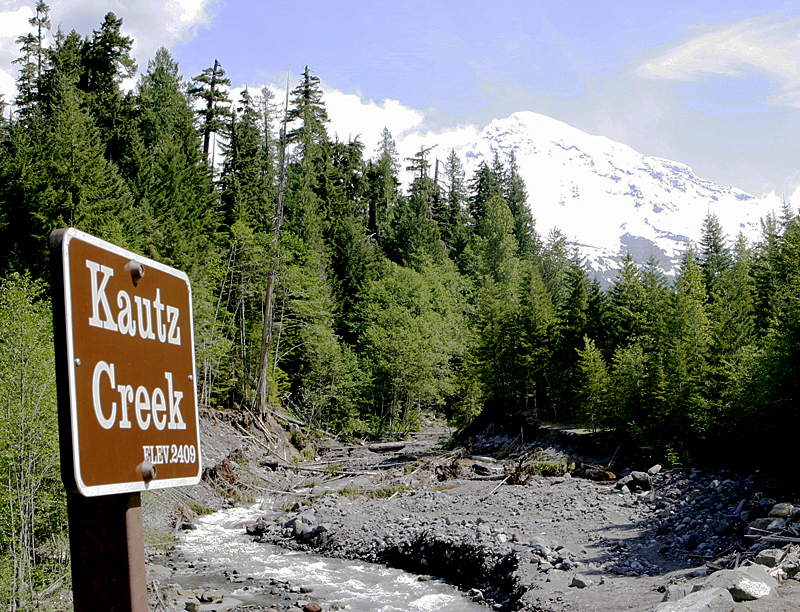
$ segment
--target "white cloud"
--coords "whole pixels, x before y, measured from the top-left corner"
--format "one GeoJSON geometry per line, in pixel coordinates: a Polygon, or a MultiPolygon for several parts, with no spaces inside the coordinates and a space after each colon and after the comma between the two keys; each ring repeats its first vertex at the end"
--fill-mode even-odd
{"type": "Polygon", "coordinates": [[[4,100],[9,103],[15,95],[16,67],[11,63],[19,55],[16,40],[19,36],[29,32],[31,27],[28,21],[33,15],[33,10],[28,5],[22,6],[23,2],[4,2],[0,0],[0,94],[4,94],[4,100]]]}
{"type": "Polygon", "coordinates": [[[800,107],[800,17],[787,18],[786,13],[779,13],[712,28],[671,49],[661,56],[639,67],[636,73],[647,78],[693,81],[710,75],[739,76],[754,72],[763,74],[778,86],[778,93],[770,98],[769,102],[776,106],[800,107]]]}
{"type": "Polygon", "coordinates": [[[323,90],[324,100],[331,122],[328,130],[331,135],[337,135],[339,139],[345,141],[358,137],[365,146],[365,154],[371,155],[380,140],[383,129],[387,128],[396,140],[409,131],[421,125],[424,119],[422,112],[404,105],[398,101],[389,99],[384,100],[380,103],[364,99],[358,94],[348,94],[325,86],[323,90]]]}

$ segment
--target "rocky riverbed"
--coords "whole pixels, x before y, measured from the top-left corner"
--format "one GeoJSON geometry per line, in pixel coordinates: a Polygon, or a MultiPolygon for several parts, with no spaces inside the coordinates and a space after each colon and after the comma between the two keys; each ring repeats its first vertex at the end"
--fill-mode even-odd
{"type": "MultiPolygon", "coordinates": [[[[599,467],[575,465],[566,448],[518,446],[504,458],[434,450],[433,442],[442,432],[410,438],[404,447],[333,446],[316,461],[283,466],[262,454],[258,462],[274,466],[266,471],[272,482],[260,489],[289,489],[285,505],[242,527],[262,546],[314,551],[328,557],[376,562],[414,572],[422,579],[442,579],[460,586],[475,601],[497,610],[563,611],[742,610],[800,610],[800,583],[792,579],[800,568],[796,547],[800,512],[790,500],[773,498],[758,475],[745,476],[702,470],[665,470],[656,464],[640,471],[625,470],[623,477],[606,483],[571,475],[570,471],[609,478],[599,467]],[[743,584],[758,585],[745,592],[736,591],[743,584]]],[[[229,609],[238,605],[233,597],[224,604],[225,584],[205,584],[206,590],[222,592],[216,602],[170,579],[186,573],[186,562],[173,553],[153,560],[151,573],[161,566],[161,599],[192,609],[229,609]]],[[[243,609],[303,609],[335,609],[335,602],[296,597],[304,585],[265,580],[247,582],[252,597],[243,609]]],[[[245,479],[247,452],[231,470],[231,479],[245,479]]],[[[249,579],[231,571],[224,579],[229,587],[249,579]]]]}

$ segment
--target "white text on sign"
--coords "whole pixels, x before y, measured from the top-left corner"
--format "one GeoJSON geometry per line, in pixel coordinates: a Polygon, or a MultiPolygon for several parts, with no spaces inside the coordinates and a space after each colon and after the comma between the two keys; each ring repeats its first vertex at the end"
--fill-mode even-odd
{"type": "Polygon", "coordinates": [[[173,445],[146,445],[142,447],[144,460],[156,465],[175,463],[183,463],[192,464],[196,462],[197,458],[197,452],[194,445],[173,445]]]}
{"type": "Polygon", "coordinates": [[[141,338],[181,345],[181,330],[178,324],[180,313],[179,308],[161,303],[161,290],[157,288],[155,297],[152,301],[140,296],[134,296],[133,301],[128,293],[123,290],[118,291],[116,298],[118,311],[115,318],[106,292],[109,279],[114,276],[114,269],[87,259],[85,263],[90,272],[92,313],[88,325],[136,337],[137,331],[141,338]],[[155,331],[152,323],[155,316],[155,331]]]}
{"type": "Polygon", "coordinates": [[[180,403],[184,392],[174,390],[172,372],[165,372],[166,392],[157,386],[151,393],[145,386],[138,386],[135,390],[133,385],[116,383],[115,365],[100,360],[94,368],[92,380],[92,393],[94,412],[100,426],[109,430],[118,422],[119,429],[132,429],[131,410],[138,426],[142,430],[148,430],[152,423],[157,430],[169,429],[182,430],[187,427],[181,415],[180,403]],[[120,403],[111,402],[110,410],[104,409],[101,399],[101,388],[105,378],[108,382],[111,390],[116,390],[119,394],[120,403]]]}

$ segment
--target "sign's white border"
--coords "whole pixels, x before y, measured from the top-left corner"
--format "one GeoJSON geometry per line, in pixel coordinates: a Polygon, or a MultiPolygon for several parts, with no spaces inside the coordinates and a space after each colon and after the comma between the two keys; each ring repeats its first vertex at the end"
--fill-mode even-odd
{"type": "Polygon", "coordinates": [[[66,321],[67,359],[69,384],[73,466],[76,486],[82,495],[89,497],[113,494],[128,493],[179,486],[199,484],[202,474],[197,393],[193,316],[191,316],[192,296],[191,286],[187,275],[183,272],[117,246],[73,228],[69,228],[64,233],[61,247],[64,285],[64,298],[66,321]],[[155,478],[147,484],[142,480],[105,485],[89,486],[82,481],[80,455],[75,374],[74,337],[72,326],[72,294],[71,290],[69,246],[72,239],[77,239],[118,255],[141,263],[147,267],[154,268],[184,281],[187,287],[190,311],[189,315],[192,363],[192,376],[194,397],[198,466],[198,473],[194,477],[163,479],[155,478]]]}

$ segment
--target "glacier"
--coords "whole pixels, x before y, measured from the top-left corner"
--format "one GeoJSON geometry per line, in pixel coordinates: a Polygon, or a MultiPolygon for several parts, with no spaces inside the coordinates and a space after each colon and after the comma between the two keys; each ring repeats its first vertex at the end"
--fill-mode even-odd
{"type": "MultiPolygon", "coordinates": [[[[781,209],[782,199],[774,194],[758,198],[734,187],[723,186],[696,176],[690,167],[678,162],[644,155],[627,146],[603,136],[591,135],[558,120],[531,111],[522,111],[490,123],[470,141],[453,147],[463,163],[468,181],[482,162],[491,165],[496,154],[507,168],[512,152],[528,191],[528,203],[540,234],[544,236],[556,226],[577,246],[591,269],[607,282],[612,279],[623,256],[628,252],[641,264],[653,257],[668,276],[674,276],[681,257],[690,244],[699,242],[704,220],[709,213],[715,213],[731,243],[741,231],[753,245],[760,237],[761,219],[781,209]]],[[[435,135],[430,135],[430,144],[435,144],[435,135]]]]}

